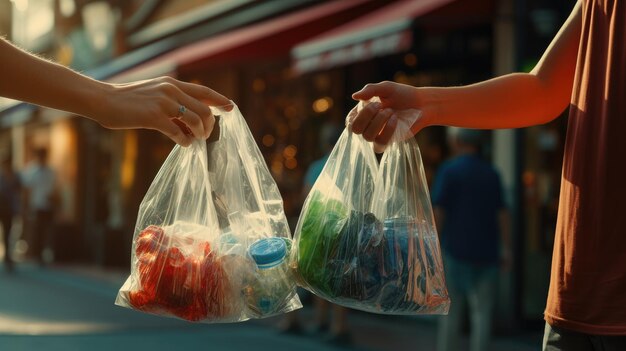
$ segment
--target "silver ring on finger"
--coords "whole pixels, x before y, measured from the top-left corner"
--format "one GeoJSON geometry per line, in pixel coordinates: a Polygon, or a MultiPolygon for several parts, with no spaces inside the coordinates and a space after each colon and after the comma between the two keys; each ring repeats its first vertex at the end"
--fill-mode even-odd
{"type": "Polygon", "coordinates": [[[181,119],[187,110],[186,106],[185,106],[181,104],[178,109],[178,115],[174,118],[181,119]]]}

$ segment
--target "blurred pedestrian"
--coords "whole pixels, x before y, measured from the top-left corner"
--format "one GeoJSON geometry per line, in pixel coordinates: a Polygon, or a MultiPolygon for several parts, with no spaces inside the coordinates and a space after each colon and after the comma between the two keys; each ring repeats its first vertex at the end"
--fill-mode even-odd
{"type": "Polygon", "coordinates": [[[446,275],[450,298],[452,302],[448,315],[440,317],[438,336],[438,351],[459,351],[459,340],[466,305],[469,311],[470,329],[470,351],[484,351],[489,349],[493,306],[496,295],[496,282],[499,265],[503,262],[508,269],[511,258],[511,247],[509,227],[509,215],[503,200],[500,178],[496,170],[486,161],[482,159],[480,153],[483,142],[483,132],[477,130],[459,129],[451,136],[451,148],[456,155],[441,165],[433,186],[432,198],[436,220],[440,235],[446,275]]]}
{"type": "MultiPolygon", "coordinates": [[[[315,315],[315,321],[314,332],[321,333],[331,332],[326,341],[338,344],[350,344],[352,340],[347,321],[347,308],[329,302],[314,295],[315,315]],[[332,305],[332,319],[329,313],[332,305]],[[332,321],[329,323],[329,317],[332,321]]],[[[302,192],[302,199],[306,198],[323,169],[335,144],[341,135],[342,129],[330,123],[327,123],[322,126],[320,133],[320,147],[324,154],[321,158],[312,162],[305,174],[304,182],[302,192]]],[[[298,317],[298,312],[292,312],[287,315],[287,324],[285,328],[285,332],[300,333],[302,329],[298,317]]]]}
{"type": "Polygon", "coordinates": [[[12,161],[9,157],[2,159],[0,174],[0,221],[2,225],[5,253],[4,260],[5,270],[9,272],[13,271],[14,263],[12,256],[11,233],[14,218],[19,212],[20,207],[21,185],[20,176],[13,170],[12,161]]]}
{"type": "Polygon", "coordinates": [[[516,128],[544,124],[556,118],[569,106],[568,130],[565,145],[559,204],[550,284],[544,318],[546,322],[542,350],[626,350],[626,239],[623,216],[626,211],[625,161],[626,139],[622,134],[626,125],[626,0],[579,0],[568,18],[532,71],[527,73],[513,73],[467,86],[449,87],[414,87],[391,82],[372,83],[353,95],[354,99],[367,100],[376,95],[381,98],[382,104],[371,104],[354,117],[352,130],[382,144],[387,143],[397,123],[394,111],[412,108],[422,110],[422,117],[411,127],[414,134],[431,124],[483,129],[516,128]]]}
{"type": "Polygon", "coordinates": [[[0,96],[11,98],[74,113],[94,120],[106,128],[117,129],[145,128],[158,130],[180,145],[188,146],[194,138],[208,138],[213,128],[215,120],[207,104],[215,106],[228,106],[232,104],[227,98],[204,86],[179,81],[170,77],[163,77],[124,84],[112,84],[92,79],[68,68],[37,57],[16,47],[0,37],[0,96]]]}
{"type": "Polygon", "coordinates": [[[22,172],[22,181],[28,193],[28,203],[29,213],[33,221],[33,227],[31,232],[33,233],[33,254],[41,266],[45,265],[44,251],[49,243],[49,235],[52,231],[54,207],[55,183],[55,173],[53,169],[48,166],[48,151],[42,147],[34,151],[35,158],[31,164],[22,172]]]}

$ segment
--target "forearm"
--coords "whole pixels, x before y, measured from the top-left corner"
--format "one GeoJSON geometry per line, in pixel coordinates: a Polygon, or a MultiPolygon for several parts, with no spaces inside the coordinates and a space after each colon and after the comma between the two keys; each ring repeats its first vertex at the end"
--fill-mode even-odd
{"type": "Polygon", "coordinates": [[[513,73],[476,84],[459,87],[438,88],[434,87],[416,88],[416,102],[424,111],[424,115],[429,118],[429,125],[443,125],[469,128],[492,129],[524,127],[548,122],[555,118],[568,106],[569,96],[556,96],[556,92],[535,75],[530,73],[513,73]]]}
{"type": "Polygon", "coordinates": [[[514,128],[546,123],[557,117],[569,105],[575,73],[582,23],[580,2],[578,2],[568,18],[531,73],[513,73],[469,86],[450,88],[415,88],[418,96],[423,96],[424,106],[431,109],[431,124],[485,129],[514,128]]]}
{"type": "Polygon", "coordinates": [[[95,111],[103,104],[104,91],[107,87],[106,83],[99,82],[75,72],[68,68],[27,53],[21,50],[4,40],[0,38],[0,74],[3,78],[0,82],[0,95],[6,97],[66,111],[89,117],[93,116],[95,111]]]}

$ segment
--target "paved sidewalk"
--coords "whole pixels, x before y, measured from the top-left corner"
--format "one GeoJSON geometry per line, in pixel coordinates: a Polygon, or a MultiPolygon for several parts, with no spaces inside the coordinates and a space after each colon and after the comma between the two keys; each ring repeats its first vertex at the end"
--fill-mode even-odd
{"type": "MultiPolygon", "coordinates": [[[[338,350],[337,346],[323,342],[324,336],[306,331],[300,335],[285,335],[280,333],[278,327],[281,317],[230,324],[194,324],[170,318],[158,317],[118,307],[113,304],[117,291],[126,278],[127,272],[123,270],[116,271],[82,266],[55,266],[45,269],[26,264],[19,267],[17,274],[9,275],[0,270],[0,350],[84,350],[94,351],[101,350],[148,350],[152,351],[203,348],[215,350],[241,350],[254,347],[255,351],[287,349],[302,350],[338,350]]],[[[423,317],[415,318],[387,316],[351,311],[349,317],[354,343],[350,350],[435,350],[436,326],[433,318],[423,317]]],[[[492,351],[524,351],[537,350],[541,344],[541,335],[537,333],[515,335],[494,339],[492,351]]],[[[298,312],[305,325],[311,328],[312,308],[306,307],[298,312]]],[[[467,348],[467,338],[463,337],[462,344],[467,348]]]]}
{"type": "MultiPolygon", "coordinates": [[[[378,315],[352,310],[349,314],[349,322],[353,332],[354,346],[362,349],[390,351],[403,350],[436,350],[436,316],[423,316],[413,317],[378,315]]],[[[492,345],[492,351],[525,351],[536,350],[540,347],[543,334],[538,332],[520,332],[516,334],[504,336],[495,335],[492,345]]],[[[108,282],[117,286],[124,282],[128,274],[128,270],[106,270],[94,267],[73,266],[59,267],[66,272],[108,282]]],[[[297,312],[306,328],[302,334],[289,337],[319,339],[323,337],[313,332],[313,312],[311,307],[305,303],[305,307],[297,312]]],[[[279,333],[279,326],[282,322],[281,316],[262,320],[253,320],[245,323],[264,326],[271,332],[279,333]]],[[[461,344],[464,349],[469,349],[468,337],[464,336],[461,344]]]]}

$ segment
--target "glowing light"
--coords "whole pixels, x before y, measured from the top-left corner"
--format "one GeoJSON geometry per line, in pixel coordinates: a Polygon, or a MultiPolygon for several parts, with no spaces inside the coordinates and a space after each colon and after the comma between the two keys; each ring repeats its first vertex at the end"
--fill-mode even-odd
{"type": "Polygon", "coordinates": [[[283,169],[283,164],[280,160],[276,160],[272,163],[271,168],[272,173],[276,176],[278,176],[282,175],[283,169]]]}
{"type": "Polygon", "coordinates": [[[28,0],[11,0],[13,3],[16,9],[17,10],[21,12],[26,11],[28,7],[28,0]]]}
{"type": "Polygon", "coordinates": [[[398,83],[407,84],[409,84],[409,79],[405,73],[401,71],[399,71],[394,74],[394,81],[398,83]]]}
{"type": "Polygon", "coordinates": [[[135,174],[135,164],[137,156],[138,142],[138,137],[135,131],[131,130],[125,133],[125,144],[123,159],[121,167],[121,184],[124,190],[128,190],[132,185],[134,180],[135,174]]]}
{"type": "Polygon", "coordinates": [[[297,153],[297,147],[293,145],[288,145],[283,151],[283,156],[288,159],[290,158],[294,158],[297,153]]]}
{"type": "Polygon", "coordinates": [[[69,17],[73,15],[75,12],[76,8],[75,1],[73,0],[61,0],[60,3],[60,10],[61,14],[65,17],[69,17]]]}
{"type": "Polygon", "coordinates": [[[252,86],[254,92],[261,92],[265,91],[266,85],[264,80],[259,78],[258,78],[253,81],[252,86]]]}
{"type": "Polygon", "coordinates": [[[298,163],[296,159],[294,158],[290,158],[285,161],[285,167],[290,170],[297,168],[298,163]]]}
{"type": "Polygon", "coordinates": [[[321,113],[325,112],[331,108],[333,104],[333,100],[329,97],[324,97],[319,99],[318,99],[313,102],[313,110],[317,113],[321,113]]]}
{"type": "Polygon", "coordinates": [[[273,135],[267,134],[263,136],[262,141],[263,145],[267,147],[271,147],[275,142],[275,138],[273,135]]]}
{"type": "Polygon", "coordinates": [[[114,14],[112,8],[107,2],[101,1],[87,3],[82,9],[82,15],[85,25],[85,29],[92,44],[96,50],[103,50],[108,46],[111,41],[114,28],[114,14]]]}
{"type": "Polygon", "coordinates": [[[297,109],[292,104],[291,106],[287,106],[284,110],[284,114],[287,118],[291,119],[297,116],[297,109]]]}
{"type": "Polygon", "coordinates": [[[417,58],[415,54],[411,53],[404,55],[404,62],[406,66],[413,67],[417,65],[417,58]]]}

